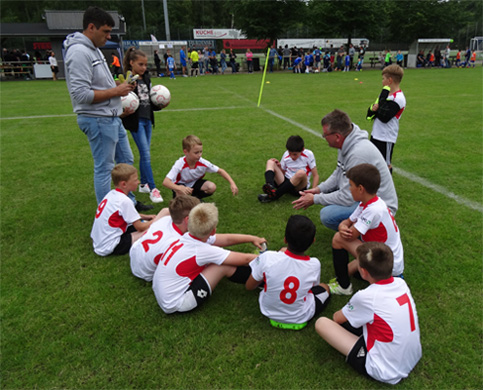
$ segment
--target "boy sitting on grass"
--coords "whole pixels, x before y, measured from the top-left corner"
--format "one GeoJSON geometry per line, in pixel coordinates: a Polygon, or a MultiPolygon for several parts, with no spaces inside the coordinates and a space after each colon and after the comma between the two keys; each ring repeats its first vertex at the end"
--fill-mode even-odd
{"type": "Polygon", "coordinates": [[[91,233],[95,253],[101,256],[106,256],[111,254],[118,255],[122,255],[128,253],[131,247],[132,243],[136,241],[151,224],[167,212],[162,210],[157,216],[140,214],[136,210],[132,200],[128,198],[129,192],[136,190],[139,183],[137,170],[131,164],[119,163],[112,169],[111,176],[115,189],[111,190],[98,205],[91,233]]]}
{"type": "Polygon", "coordinates": [[[231,251],[211,245],[207,242],[215,233],[218,222],[218,210],[213,203],[202,203],[191,209],[188,220],[188,231],[180,239],[173,242],[161,258],[153,278],[153,289],[158,303],[165,313],[186,312],[193,310],[198,307],[208,299],[220,280],[225,277],[236,283],[245,283],[250,273],[250,268],[246,265],[258,255],[231,251]]]}
{"type": "Polygon", "coordinates": [[[380,174],[378,169],[370,164],[361,164],[351,168],[345,175],[349,179],[350,189],[353,199],[360,202],[359,205],[349,218],[340,223],[339,230],[333,237],[332,244],[333,261],[336,277],[329,282],[330,293],[340,295],[352,295],[352,285],[350,281],[350,276],[356,273],[358,268],[358,261],[356,253],[357,248],[364,242],[374,241],[386,243],[391,249],[394,255],[394,266],[391,275],[401,277],[404,269],[403,247],[401,242],[399,229],[392,215],[385,202],[376,195],[380,182],[380,174]],[[349,263],[348,250],[356,259],[349,263]]]}
{"type": "Polygon", "coordinates": [[[311,188],[316,188],[319,183],[319,176],[317,171],[315,158],[312,151],[304,148],[304,140],[299,136],[295,135],[289,137],[286,143],[286,150],[280,162],[274,158],[269,159],[266,164],[265,179],[266,183],[262,187],[264,194],[258,195],[258,200],[263,203],[271,202],[280,198],[283,194],[288,193],[298,196],[300,192],[310,187],[310,180],[313,175],[314,182],[311,188]]]}
{"type": "Polygon", "coordinates": [[[266,251],[250,263],[252,273],[246,283],[247,290],[253,290],[263,282],[263,289],[260,293],[259,300],[261,313],[269,318],[272,325],[283,329],[299,330],[306,326],[309,321],[316,316],[327,306],[329,298],[329,287],[320,282],[320,272],[321,266],[319,260],[305,255],[305,251],[314,243],[316,228],[312,221],[307,217],[300,215],[293,215],[288,220],[285,231],[285,241],[289,247],[284,251],[266,251]]]}
{"type": "Polygon", "coordinates": [[[333,315],[333,320],[326,317],[319,318],[315,325],[317,333],[333,347],[346,356],[346,360],[357,372],[379,381],[394,384],[407,377],[422,356],[418,318],[415,304],[408,286],[403,279],[392,277],[393,257],[391,250],[387,245],[377,242],[369,242],[357,247],[357,253],[359,260],[358,268],[362,278],[370,283],[369,287],[356,293],[344,307],[333,315]]]}
{"type": "Polygon", "coordinates": [[[217,173],[230,183],[230,187],[233,195],[238,195],[238,189],[235,183],[227,172],[201,157],[203,149],[201,140],[197,136],[189,135],[183,139],[182,144],[184,156],[177,160],[163,181],[164,186],[172,190],[174,196],[183,194],[195,196],[200,199],[210,196],[215,192],[216,186],[213,182],[202,179],[206,172],[211,173],[217,173]]]}
{"type": "MultiPolygon", "coordinates": [[[[179,240],[188,229],[189,212],[200,203],[200,199],[187,195],[180,195],[172,199],[169,205],[169,215],[165,216],[154,222],[140,240],[136,241],[133,245],[130,251],[131,270],[134,275],[149,282],[152,280],[160,259],[173,241],[179,240]]],[[[251,243],[260,249],[262,244],[267,241],[263,238],[251,235],[241,234],[217,234],[209,237],[207,244],[223,247],[246,243],[251,243]]]]}

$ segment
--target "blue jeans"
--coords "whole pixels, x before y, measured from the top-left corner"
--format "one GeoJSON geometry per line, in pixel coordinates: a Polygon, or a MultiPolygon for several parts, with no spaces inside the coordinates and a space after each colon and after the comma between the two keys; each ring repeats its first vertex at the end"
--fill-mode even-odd
{"type": "Polygon", "coordinates": [[[358,206],[359,202],[354,202],[351,206],[329,205],[322,208],[320,212],[320,218],[323,225],[335,231],[338,231],[338,227],[341,222],[349,217],[358,206]]]}
{"type": "Polygon", "coordinates": [[[140,178],[141,184],[147,184],[151,190],[156,188],[154,181],[153,174],[151,166],[150,149],[151,138],[152,130],[152,125],[150,120],[145,118],[139,118],[138,132],[130,132],[136,144],[139,151],[140,157],[139,166],[140,174],[140,178]]]}
{"type": "Polygon", "coordinates": [[[221,70],[223,74],[225,70],[226,70],[227,66],[227,65],[225,60],[222,60],[220,61],[221,65],[221,70]]]}
{"type": "MultiPolygon", "coordinates": [[[[90,146],[94,162],[94,186],[98,205],[111,189],[111,172],[114,167],[115,163],[126,163],[132,165],[134,161],[128,138],[125,130],[119,117],[91,117],[83,115],[78,115],[77,120],[79,127],[87,136],[90,146]]],[[[130,198],[136,203],[134,195],[130,193],[130,198]]]]}
{"type": "Polygon", "coordinates": [[[269,58],[269,72],[273,72],[274,60],[274,58],[269,58]]]}

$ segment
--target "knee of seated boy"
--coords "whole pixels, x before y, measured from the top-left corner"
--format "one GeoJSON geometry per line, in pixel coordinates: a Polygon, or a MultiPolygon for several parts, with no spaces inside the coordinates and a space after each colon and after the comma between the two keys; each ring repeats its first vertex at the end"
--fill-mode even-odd
{"type": "Polygon", "coordinates": [[[208,181],[206,182],[205,182],[201,188],[201,190],[208,194],[212,194],[216,191],[216,187],[215,183],[208,181]]]}

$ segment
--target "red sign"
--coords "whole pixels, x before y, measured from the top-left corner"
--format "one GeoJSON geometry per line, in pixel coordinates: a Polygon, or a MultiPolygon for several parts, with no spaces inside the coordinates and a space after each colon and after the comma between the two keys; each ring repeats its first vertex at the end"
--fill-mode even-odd
{"type": "MultiPolygon", "coordinates": [[[[248,48],[253,49],[266,49],[269,45],[270,40],[266,39],[265,40],[243,39],[238,40],[223,40],[223,47],[226,49],[246,49],[248,48]]],[[[275,43],[273,46],[275,47],[275,43]]]]}
{"type": "Polygon", "coordinates": [[[34,42],[33,45],[33,50],[50,50],[52,49],[51,42],[34,42]]]}

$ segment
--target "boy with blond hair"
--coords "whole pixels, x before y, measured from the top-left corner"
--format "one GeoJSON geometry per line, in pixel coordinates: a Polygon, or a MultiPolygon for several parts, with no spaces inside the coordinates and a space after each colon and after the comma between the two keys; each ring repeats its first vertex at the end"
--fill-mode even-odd
{"type": "Polygon", "coordinates": [[[115,166],[111,173],[112,180],[115,187],[103,199],[99,204],[96,213],[94,222],[91,233],[95,253],[101,256],[106,256],[111,254],[120,255],[128,253],[133,242],[140,238],[144,231],[148,229],[151,224],[162,216],[166,212],[161,211],[157,216],[153,215],[146,215],[138,213],[132,201],[128,197],[129,192],[136,190],[139,183],[137,170],[132,165],[121,163],[115,166]]]}
{"type": "Polygon", "coordinates": [[[398,65],[394,64],[385,67],[382,72],[382,80],[383,90],[374,104],[368,109],[367,120],[374,120],[373,127],[370,140],[379,150],[383,156],[392,174],[392,165],[391,165],[393,150],[398,136],[399,128],[399,120],[406,106],[406,99],[400,88],[400,84],[404,74],[403,68],[398,65]]]}
{"type": "Polygon", "coordinates": [[[196,135],[189,135],[183,139],[182,144],[184,156],[177,160],[163,181],[163,185],[173,191],[174,196],[183,194],[195,196],[200,199],[210,196],[216,191],[216,186],[213,182],[203,179],[206,172],[211,173],[217,173],[230,183],[230,187],[233,195],[238,195],[238,189],[235,183],[229,174],[223,169],[218,167],[202,157],[203,148],[201,140],[196,135]]]}
{"type": "Polygon", "coordinates": [[[211,245],[207,241],[215,234],[218,223],[218,210],[213,203],[202,203],[191,209],[188,220],[188,231],[179,240],[173,241],[161,258],[153,278],[153,288],[158,304],[166,314],[192,311],[206,301],[211,295],[220,280],[225,277],[236,283],[245,283],[250,273],[249,262],[258,255],[231,251],[211,245]]]}
{"type": "Polygon", "coordinates": [[[251,291],[263,283],[263,289],[260,293],[259,302],[261,313],[269,318],[272,326],[284,329],[298,330],[304,328],[310,320],[316,316],[327,306],[329,299],[329,287],[320,282],[320,272],[321,268],[320,261],[316,258],[305,255],[305,251],[311,246],[315,239],[316,227],[308,217],[300,215],[292,215],[288,220],[285,231],[285,240],[288,248],[284,251],[266,251],[250,263],[252,272],[246,283],[246,288],[251,291]]]}
{"type": "MultiPolygon", "coordinates": [[[[131,272],[136,276],[147,281],[151,281],[161,258],[172,242],[181,238],[188,231],[188,224],[189,214],[192,209],[200,203],[200,199],[187,195],[179,195],[171,200],[169,207],[169,214],[163,217],[151,225],[147,232],[142,237],[142,238],[134,243],[130,251],[131,272]]],[[[267,241],[265,239],[257,236],[244,234],[215,234],[207,240],[207,244],[223,247],[246,243],[251,243],[260,249],[262,244],[267,241]]]]}
{"type": "Polygon", "coordinates": [[[409,288],[403,279],[392,277],[393,261],[392,252],[387,245],[377,242],[368,242],[356,248],[359,261],[358,268],[362,278],[370,283],[369,287],[356,293],[344,307],[333,315],[333,320],[326,317],[319,318],[315,325],[316,332],[334,348],[346,356],[346,361],[358,372],[371,378],[385,383],[394,384],[407,377],[422,356],[418,318],[415,304],[409,288]]]}
{"type": "Polygon", "coordinates": [[[358,206],[348,219],[344,220],[340,223],[338,232],[333,236],[332,245],[333,261],[336,277],[329,282],[331,294],[344,295],[352,295],[352,285],[349,277],[357,272],[358,262],[356,250],[364,242],[373,241],[382,242],[388,245],[394,254],[394,267],[391,275],[401,277],[404,269],[404,262],[403,249],[399,229],[392,215],[385,202],[380,198],[376,194],[380,184],[380,174],[378,169],[370,164],[360,164],[350,169],[346,174],[349,181],[350,189],[353,199],[360,202],[358,206]],[[349,263],[349,251],[356,259],[349,263]]]}

